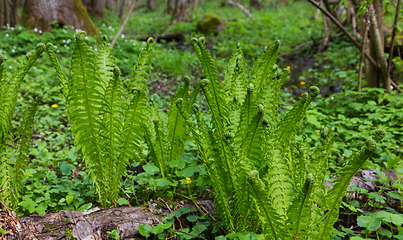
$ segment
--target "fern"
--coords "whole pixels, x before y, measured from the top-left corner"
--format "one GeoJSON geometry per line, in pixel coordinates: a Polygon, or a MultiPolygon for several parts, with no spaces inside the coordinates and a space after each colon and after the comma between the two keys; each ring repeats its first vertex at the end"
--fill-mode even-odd
{"type": "Polygon", "coordinates": [[[0,55],[0,180],[1,178],[0,189],[4,189],[4,192],[0,195],[0,199],[15,207],[17,206],[20,195],[21,181],[17,181],[22,178],[22,167],[27,159],[27,149],[28,149],[31,136],[33,117],[35,113],[37,103],[36,101],[24,116],[23,128],[20,132],[20,138],[18,140],[20,144],[19,157],[14,166],[9,163],[8,146],[13,146],[15,142],[12,142],[13,136],[11,122],[15,109],[14,107],[17,101],[18,91],[24,78],[37,59],[38,59],[45,49],[45,44],[38,44],[35,52],[27,54],[27,58],[22,65],[17,66],[17,69],[11,77],[7,78],[4,66],[4,59],[2,55],[0,55]]]}
{"type": "Polygon", "coordinates": [[[321,231],[319,234],[319,239],[330,237],[333,223],[338,219],[338,211],[340,207],[342,198],[346,193],[351,180],[354,175],[371,155],[374,153],[377,148],[377,141],[380,141],[386,134],[384,130],[379,129],[372,132],[374,139],[368,139],[365,144],[359,152],[355,154],[353,158],[349,161],[345,167],[337,173],[344,177],[338,178],[334,183],[333,187],[326,196],[326,200],[328,203],[326,207],[327,213],[323,217],[323,222],[321,225],[321,231]]]}
{"type": "MultiPolygon", "coordinates": [[[[206,78],[199,82],[212,116],[212,124],[207,124],[198,106],[194,106],[196,123],[191,120],[186,111],[186,107],[182,107],[184,100],[178,98],[177,103],[185,122],[195,138],[213,188],[218,209],[228,231],[260,231],[265,235],[265,239],[308,239],[313,237],[317,239],[326,239],[330,237],[330,229],[336,218],[341,199],[345,192],[351,177],[358,170],[359,164],[354,164],[368,158],[375,148],[370,140],[358,159],[351,162],[352,167],[347,167],[339,174],[349,177],[340,181],[335,188],[328,192],[324,186],[324,176],[326,175],[328,156],[337,131],[331,131],[325,127],[322,133],[322,140],[316,145],[316,150],[312,155],[310,147],[305,141],[295,141],[295,136],[308,107],[320,90],[316,87],[310,87],[311,94],[305,93],[286,115],[281,119],[277,116],[280,105],[281,86],[290,71],[285,69],[280,72],[276,64],[280,44],[278,40],[274,47],[266,50],[256,61],[247,80],[240,44],[229,61],[224,86],[220,81],[213,60],[204,45],[204,39],[192,39],[192,45],[201,63],[206,78]]],[[[380,140],[382,134],[377,133],[380,140]]]]}
{"type": "Polygon", "coordinates": [[[24,171],[27,167],[27,163],[29,162],[29,152],[30,144],[33,132],[34,119],[38,106],[41,103],[42,97],[40,94],[35,100],[32,105],[28,108],[24,114],[22,123],[19,129],[15,135],[16,143],[15,148],[19,150],[17,150],[15,163],[11,170],[11,174],[13,181],[12,190],[13,188],[13,203],[12,207],[17,207],[19,201],[21,197],[21,182],[25,176],[24,171]]]}

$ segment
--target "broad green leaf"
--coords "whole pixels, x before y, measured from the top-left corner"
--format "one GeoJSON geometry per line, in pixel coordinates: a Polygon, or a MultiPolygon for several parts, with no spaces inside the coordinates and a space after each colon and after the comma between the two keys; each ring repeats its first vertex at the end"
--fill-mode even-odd
{"type": "Polygon", "coordinates": [[[158,166],[157,168],[154,164],[145,164],[147,165],[143,165],[143,169],[150,175],[153,175],[159,172],[158,166]]]}
{"type": "Polygon", "coordinates": [[[69,194],[69,195],[66,196],[66,200],[67,204],[70,204],[74,198],[74,196],[69,194]]]}
{"type": "Polygon", "coordinates": [[[152,227],[148,225],[141,224],[140,226],[139,224],[138,230],[139,228],[139,233],[143,236],[147,238],[151,235],[148,233],[152,231],[152,227]]]}
{"type": "Polygon", "coordinates": [[[357,218],[357,224],[361,227],[365,227],[367,230],[374,231],[378,230],[381,225],[381,220],[374,218],[373,218],[369,216],[361,216],[357,218]]]}
{"type": "Polygon", "coordinates": [[[118,200],[118,204],[121,205],[128,205],[128,203],[127,199],[123,198],[119,198],[118,200]]]}

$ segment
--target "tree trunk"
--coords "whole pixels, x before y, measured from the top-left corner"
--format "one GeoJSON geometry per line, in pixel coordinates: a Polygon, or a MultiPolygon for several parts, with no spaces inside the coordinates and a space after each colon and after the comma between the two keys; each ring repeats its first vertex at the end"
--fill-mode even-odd
{"type": "Polygon", "coordinates": [[[166,8],[165,12],[169,14],[172,14],[172,20],[179,21],[177,22],[183,21],[184,17],[185,17],[185,13],[188,9],[187,8],[191,1],[189,0],[167,0],[166,3],[166,8]]]}
{"type": "Polygon", "coordinates": [[[81,0],[65,0],[61,1],[55,0],[30,0],[25,3],[21,19],[22,25],[29,29],[37,28],[43,31],[49,31],[55,24],[52,22],[56,21],[56,25],[61,26],[70,25],[77,29],[81,29],[87,32],[87,34],[94,36],[98,34],[98,30],[91,19],[81,0]]]}
{"type": "Polygon", "coordinates": [[[147,0],[147,6],[150,11],[155,11],[155,1],[153,0],[147,0]]]}
{"type": "Polygon", "coordinates": [[[260,7],[260,5],[259,0],[250,0],[250,7],[253,8],[259,9],[260,7]]]}
{"type": "Polygon", "coordinates": [[[106,0],[105,3],[106,8],[111,11],[113,10],[115,3],[115,1],[113,0],[106,0]]]}
{"type": "Polygon", "coordinates": [[[94,15],[98,18],[102,18],[104,14],[102,0],[82,0],[82,2],[86,8],[89,13],[94,15]]]}
{"type": "Polygon", "coordinates": [[[18,18],[18,13],[17,11],[18,3],[17,1],[1,0],[0,1],[0,27],[8,24],[9,26],[13,27],[16,25],[18,18]]]}
{"type": "MultiPolygon", "coordinates": [[[[375,66],[370,62],[366,59],[365,64],[365,71],[366,87],[380,87],[381,70],[375,66]]],[[[384,49],[384,44],[383,23],[383,15],[382,0],[374,0],[373,3],[375,10],[378,28],[381,39],[381,45],[382,43],[381,49],[384,49]]],[[[370,37],[369,50],[370,54],[373,59],[379,59],[377,58],[376,49],[376,45],[377,43],[375,33],[374,35],[371,31],[370,37]]]]}

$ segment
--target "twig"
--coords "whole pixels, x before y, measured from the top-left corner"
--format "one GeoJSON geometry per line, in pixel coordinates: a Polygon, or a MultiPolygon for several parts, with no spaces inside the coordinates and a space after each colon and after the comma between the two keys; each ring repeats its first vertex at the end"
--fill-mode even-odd
{"type": "MultiPolygon", "coordinates": [[[[358,49],[361,49],[361,45],[358,42],[344,27],[334,16],[321,6],[321,4],[320,4],[314,0],[307,0],[311,3],[316,7],[319,9],[327,16],[342,30],[342,32],[346,34],[349,39],[350,37],[350,39],[358,49]]],[[[364,52],[365,57],[375,66],[378,68],[380,68],[379,64],[366,52],[364,52]]],[[[394,83],[392,79],[389,78],[391,86],[397,86],[396,83],[394,83]]]]}
{"type": "MultiPolygon", "coordinates": [[[[361,45],[358,42],[344,27],[334,16],[325,9],[317,2],[313,0],[307,0],[311,3],[316,7],[319,9],[340,28],[343,33],[347,35],[357,48],[361,49],[361,45]]],[[[379,68],[379,66],[377,62],[366,52],[365,51],[365,56],[376,66],[379,68]]]]}
{"type": "Polygon", "coordinates": [[[137,0],[133,0],[131,4],[130,9],[127,16],[118,32],[114,38],[111,43],[110,47],[112,50],[117,40],[122,33],[129,19],[135,8],[135,3],[136,5],[137,0]]]}
{"type": "Polygon", "coordinates": [[[397,25],[398,20],[400,11],[401,0],[398,0],[395,17],[393,28],[392,37],[391,45],[389,55],[388,61],[388,65],[387,74],[390,79],[391,64],[393,56],[395,40],[397,25]]]}
{"type": "Polygon", "coordinates": [[[235,2],[231,0],[227,0],[228,3],[237,7],[241,9],[240,10],[244,12],[250,19],[255,20],[252,16],[250,12],[245,7],[239,3],[235,2]]]}
{"type": "Polygon", "coordinates": [[[364,55],[367,38],[368,26],[366,25],[366,21],[363,16],[362,14],[361,17],[361,29],[360,33],[361,35],[361,39],[360,44],[361,44],[359,64],[358,77],[358,82],[357,91],[359,92],[361,91],[362,75],[362,63],[364,59],[364,55]]]}

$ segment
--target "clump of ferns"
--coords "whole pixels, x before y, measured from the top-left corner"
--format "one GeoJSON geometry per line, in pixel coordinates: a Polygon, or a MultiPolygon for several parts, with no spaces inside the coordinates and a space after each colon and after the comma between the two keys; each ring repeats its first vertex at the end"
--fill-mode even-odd
{"type": "Polygon", "coordinates": [[[117,61],[108,45],[106,36],[103,43],[96,52],[85,43],[85,32],[80,31],[75,34],[75,47],[73,51],[71,62],[70,78],[68,79],[61,69],[53,49],[53,45],[48,42],[46,49],[60,81],[63,92],[67,100],[69,118],[72,128],[75,145],[79,147],[95,188],[102,207],[114,206],[119,195],[122,177],[126,172],[126,166],[134,159],[138,159],[139,146],[143,141],[143,128],[148,119],[148,98],[147,81],[151,67],[152,47],[153,39],[149,39],[146,46],[142,51],[129,79],[122,82],[119,69],[117,65],[117,61]]]}
{"type": "Polygon", "coordinates": [[[30,106],[25,111],[20,125],[14,133],[11,121],[14,115],[15,107],[21,84],[30,69],[46,48],[44,44],[38,44],[35,53],[27,53],[27,58],[21,65],[17,66],[16,70],[12,75],[6,73],[4,65],[4,58],[0,54],[0,192],[0,199],[14,209],[16,209],[22,194],[22,181],[25,177],[24,171],[29,160],[29,151],[31,139],[33,132],[33,128],[34,120],[38,105],[41,103],[42,95],[38,95],[30,106]]]}
{"type": "Polygon", "coordinates": [[[276,64],[280,43],[276,41],[275,46],[266,50],[256,61],[250,73],[246,73],[245,62],[240,44],[230,60],[223,84],[220,80],[214,60],[204,45],[204,38],[193,38],[191,42],[202,66],[206,77],[199,83],[206,99],[211,116],[211,124],[206,123],[198,105],[193,105],[196,121],[192,121],[183,100],[179,98],[176,102],[198,145],[200,156],[204,163],[212,184],[218,209],[228,231],[235,232],[252,231],[264,234],[266,239],[331,239],[333,223],[337,220],[340,204],[352,177],[363,163],[376,149],[377,143],[386,133],[382,130],[375,130],[373,139],[368,139],[364,147],[338,172],[342,177],[337,180],[333,188],[328,191],[323,185],[328,165],[328,155],[337,132],[324,127],[317,148],[312,152],[305,142],[295,142],[295,136],[308,106],[319,93],[318,87],[310,87],[310,93],[304,93],[299,100],[287,114],[281,118],[278,113],[280,106],[281,85],[289,73],[288,69],[279,70],[276,64]]]}
{"type": "MultiPolygon", "coordinates": [[[[104,37],[104,43],[99,47],[97,53],[84,42],[85,33],[81,31],[76,33],[76,41],[71,60],[71,78],[67,79],[61,69],[51,44],[47,44],[47,50],[60,81],[63,92],[67,99],[69,116],[76,145],[80,147],[88,170],[96,189],[100,203],[104,207],[115,205],[120,189],[122,176],[126,173],[126,167],[131,160],[140,158],[136,155],[140,150],[140,143],[147,142],[152,161],[159,167],[161,177],[165,178],[172,173],[167,165],[168,160],[180,158],[184,148],[184,143],[189,131],[175,104],[169,110],[167,124],[162,121],[155,103],[149,99],[147,85],[151,67],[153,50],[152,45],[154,41],[152,38],[148,39],[146,47],[142,51],[137,62],[134,66],[131,76],[122,83],[119,69],[116,65],[117,61],[108,45],[106,37],[104,37]]],[[[173,99],[174,102],[179,98],[194,103],[199,90],[194,90],[189,100],[189,90],[190,78],[186,77],[183,84],[173,99]]]]}

